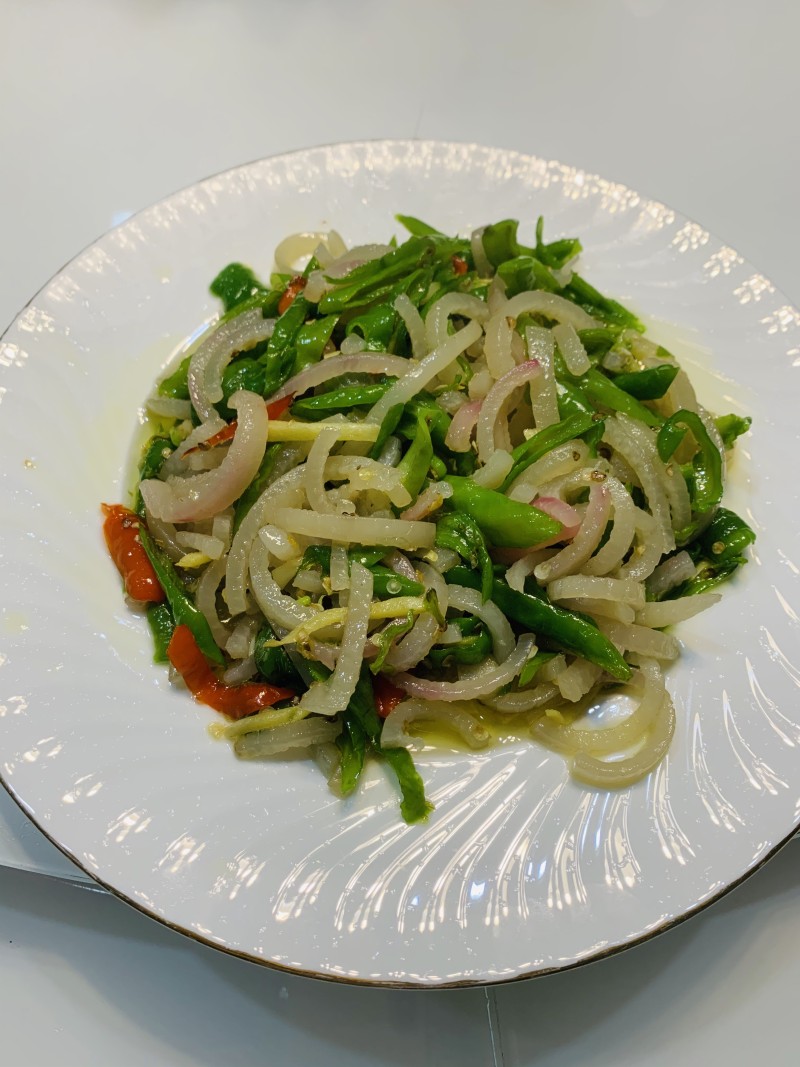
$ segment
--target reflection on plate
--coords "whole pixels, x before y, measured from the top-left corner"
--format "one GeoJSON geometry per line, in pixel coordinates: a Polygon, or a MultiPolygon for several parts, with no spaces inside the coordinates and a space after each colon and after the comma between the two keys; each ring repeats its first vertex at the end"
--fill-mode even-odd
{"type": "Polygon", "coordinates": [[[0,507],[4,519],[0,579],[0,771],[7,787],[43,830],[90,873],[141,909],[197,938],[252,959],[328,978],[427,986],[501,981],[575,965],[645,938],[705,905],[760,864],[800,821],[800,719],[798,489],[784,472],[798,450],[797,431],[781,425],[781,402],[796,386],[800,356],[800,317],[769,282],[699,226],[623,187],[564,166],[500,150],[425,142],[374,142],[308,150],[249,165],[200,183],[133,217],[80,255],[36,296],[0,342],[0,507]],[[170,689],[161,669],[152,665],[145,625],[121,603],[117,577],[102,551],[98,508],[102,499],[119,499],[135,410],[177,343],[217,309],[206,288],[218,267],[235,258],[267,273],[271,251],[286,232],[335,226],[353,244],[395,231],[394,212],[417,214],[450,232],[502,217],[520,217],[531,234],[536,214],[545,214],[550,234],[580,234],[591,280],[645,315],[655,339],[672,346],[691,372],[707,407],[751,413],[754,429],[740,447],[728,499],[758,531],[755,559],[716,607],[678,629],[685,655],[668,676],[680,723],[669,757],[648,780],[620,793],[588,792],[569,780],[560,757],[516,741],[479,754],[428,751],[419,762],[436,810],[426,827],[402,824],[390,782],[374,767],[359,795],[344,803],[329,795],[317,770],[300,761],[268,766],[237,763],[203,728],[213,715],[170,689]]]}

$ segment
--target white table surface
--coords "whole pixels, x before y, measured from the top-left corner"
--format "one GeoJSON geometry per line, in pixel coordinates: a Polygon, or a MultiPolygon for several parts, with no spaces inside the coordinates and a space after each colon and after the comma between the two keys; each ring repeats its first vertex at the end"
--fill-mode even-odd
{"type": "MultiPolygon", "coordinates": [[[[794,303],[800,302],[797,199],[800,6],[790,0],[562,0],[496,1],[260,0],[0,0],[0,327],[70,257],[121,217],[196,179],[244,161],[311,144],[351,139],[412,136],[482,142],[555,158],[628,184],[702,222],[770,277],[794,303]]],[[[749,1064],[757,1056],[778,1066],[798,1063],[793,1009],[800,971],[800,845],[791,846],[732,895],[688,923],[628,953],[577,971],[489,991],[405,992],[349,988],[270,972],[194,944],[104,894],[68,881],[80,876],[2,795],[0,801],[0,992],[3,1064],[18,1065],[348,1064],[545,1066],[749,1064]]]]}

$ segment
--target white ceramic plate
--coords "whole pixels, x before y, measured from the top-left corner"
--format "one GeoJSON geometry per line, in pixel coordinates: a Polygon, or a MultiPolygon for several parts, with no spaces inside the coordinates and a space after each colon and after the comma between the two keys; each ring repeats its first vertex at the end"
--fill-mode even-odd
{"type": "Polygon", "coordinates": [[[800,317],[766,279],[701,227],[621,186],[554,163],[499,150],[424,142],[377,142],[321,148],[258,162],[199,183],[125,222],[76,258],[23,311],[0,343],[0,554],[0,757],[5,785],[42,829],[86,870],[131,903],[196,938],[252,959],[329,978],[426,986],[495,982],[572,966],[639,941],[701,908],[758,866],[796,827],[800,818],[800,663],[798,644],[797,430],[782,409],[797,393],[800,317]],[[568,779],[561,759],[529,744],[510,744],[479,755],[428,753],[419,762],[436,810],[425,827],[403,825],[392,785],[375,767],[355,799],[333,799],[315,767],[296,761],[272,766],[241,764],[205,733],[212,714],[169,688],[164,670],[151,665],[149,634],[122,602],[118,579],[101,544],[99,501],[123,498],[123,471],[139,405],[174,346],[217,311],[206,286],[220,267],[235,258],[267,273],[275,243],[288,232],[334,225],[353,243],[395,233],[395,211],[417,214],[448,230],[462,230],[500,217],[547,218],[549,235],[578,234],[585,243],[584,271],[592,281],[647,316],[655,336],[677,349],[711,409],[750,412],[755,429],[739,448],[729,501],[749,517],[759,534],[754,558],[717,607],[678,629],[685,653],[669,677],[680,724],[669,758],[648,780],[620,793],[588,792],[568,779]]]}

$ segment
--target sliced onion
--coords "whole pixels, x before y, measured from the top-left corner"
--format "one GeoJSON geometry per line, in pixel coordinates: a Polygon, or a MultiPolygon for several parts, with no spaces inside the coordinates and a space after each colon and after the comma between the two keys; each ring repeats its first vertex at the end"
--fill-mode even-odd
{"type": "Polygon", "coordinates": [[[662,463],[660,472],[655,466],[653,454],[655,446],[647,448],[646,439],[637,432],[641,428],[633,421],[620,415],[606,418],[603,438],[615,451],[620,453],[625,461],[633,470],[643,489],[657,528],[659,556],[672,550],[675,546],[670,510],[664,483],[667,474],[662,463]]]}
{"type": "Polygon", "coordinates": [[[483,602],[481,596],[476,590],[456,585],[449,585],[449,606],[454,609],[470,613],[485,623],[492,637],[494,659],[499,663],[504,663],[514,650],[515,642],[513,631],[506,617],[492,600],[483,602]]]}
{"type": "Polygon", "coordinates": [[[328,235],[324,232],[301,232],[290,234],[279,242],[275,249],[274,256],[275,264],[279,272],[290,274],[294,273],[301,269],[303,260],[313,255],[320,244],[325,245],[328,235]]]}
{"type": "Polygon", "coordinates": [[[338,429],[334,426],[322,430],[310,449],[306,462],[306,479],[305,486],[309,504],[314,511],[325,514],[336,514],[336,509],[331,502],[325,489],[325,469],[331,450],[338,440],[338,429]]]}
{"type": "Polygon", "coordinates": [[[638,607],[644,606],[644,589],[642,585],[630,579],[619,579],[600,577],[590,577],[579,575],[573,575],[557,579],[548,585],[548,596],[553,600],[560,600],[565,598],[584,597],[614,601],[638,607]]]}
{"type": "Polygon", "coordinates": [[[395,467],[399,462],[402,455],[402,446],[399,438],[391,434],[387,439],[376,461],[384,466],[395,467]]]}
{"type": "Polygon", "coordinates": [[[574,440],[553,449],[546,455],[532,464],[511,484],[507,495],[514,500],[529,502],[538,489],[546,497],[558,496],[551,491],[544,492],[544,487],[556,479],[571,475],[584,468],[589,461],[589,450],[584,441],[574,440]]]}
{"type": "Polygon", "coordinates": [[[470,322],[464,328],[448,338],[395,383],[390,388],[369,412],[368,421],[380,424],[391,408],[399,404],[405,404],[446,368],[474,342],[481,336],[481,329],[477,322],[470,322]]]}
{"type": "Polygon", "coordinates": [[[226,427],[224,420],[215,415],[210,419],[195,427],[166,460],[162,466],[159,476],[163,478],[173,474],[184,475],[186,471],[186,455],[197,446],[202,444],[226,427]]]}
{"type": "Polygon", "coordinates": [[[251,656],[258,626],[257,620],[251,616],[238,622],[225,645],[225,649],[233,659],[244,660],[251,656]]]}
{"type": "Polygon", "coordinates": [[[345,251],[326,268],[325,272],[326,276],[337,280],[344,277],[358,267],[381,257],[393,251],[391,246],[383,244],[372,243],[357,246],[345,251]]]}
{"type": "Polygon", "coordinates": [[[140,484],[142,496],[148,509],[160,519],[172,522],[186,522],[212,517],[238,499],[256,475],[262,460],[267,441],[268,417],[262,398],[254,393],[239,389],[229,400],[229,405],[237,411],[238,426],[224,460],[217,469],[182,479],[172,476],[165,482],[149,478],[140,484]]]}
{"type": "Polygon", "coordinates": [[[174,524],[163,522],[151,513],[145,506],[145,518],[147,528],[153,538],[165,552],[173,562],[177,562],[185,554],[183,549],[177,540],[177,532],[174,524]]]}
{"type": "MultiPolygon", "coordinates": [[[[374,491],[386,494],[393,505],[397,507],[404,507],[411,502],[411,496],[403,484],[401,471],[364,456],[334,456],[327,461],[324,476],[326,481],[348,480],[353,491],[348,496],[374,491]]],[[[336,490],[328,494],[331,500],[338,500],[336,490]]]]}
{"type": "Polygon", "coordinates": [[[467,402],[463,394],[454,388],[443,392],[437,397],[436,403],[440,407],[448,414],[452,416],[467,402]]]}
{"type": "MultiPolygon", "coordinates": [[[[297,570],[292,577],[292,583],[296,589],[306,593],[317,594],[322,594],[326,592],[320,573],[316,570],[312,569],[306,569],[302,570],[297,570]]],[[[276,578],[276,580],[281,587],[284,587],[284,583],[276,578]]],[[[284,577],[281,573],[280,578],[284,577]]],[[[279,567],[274,569],[278,571],[279,567]]],[[[275,577],[274,571],[272,576],[275,577]]]]}
{"type": "Polygon", "coordinates": [[[406,293],[401,293],[395,300],[393,306],[403,321],[407,329],[412,348],[412,354],[415,359],[420,360],[429,352],[424,323],[418,310],[406,293]]]}
{"type": "Polygon", "coordinates": [[[484,354],[489,372],[494,379],[498,380],[515,368],[516,362],[512,353],[513,322],[505,314],[497,313],[487,323],[484,344],[484,354]]]}
{"type": "Polygon", "coordinates": [[[697,572],[697,568],[687,551],[682,551],[657,566],[647,580],[646,585],[649,596],[657,600],[670,590],[694,577],[697,572]]]}
{"type": "Polygon", "coordinates": [[[241,659],[232,666],[222,673],[222,679],[225,684],[234,686],[243,684],[253,678],[259,673],[253,656],[249,656],[241,659]]]}
{"type": "Polygon", "coordinates": [[[292,750],[303,749],[332,742],[341,730],[341,723],[315,717],[269,729],[250,732],[237,737],[234,743],[234,751],[240,759],[259,759],[272,757],[292,750]]]}
{"type": "Polygon", "coordinates": [[[538,430],[560,422],[556,382],[554,372],[554,359],[555,341],[552,331],[544,327],[528,326],[525,331],[528,359],[537,361],[540,365],[542,373],[531,384],[531,402],[535,425],[538,430]]]}
{"type": "Polygon", "coordinates": [[[224,448],[214,449],[207,451],[198,451],[186,456],[184,461],[186,465],[178,472],[179,476],[184,476],[188,473],[214,470],[219,467],[225,457],[226,451],[224,448]]]}
{"type": "MultiPolygon", "coordinates": [[[[510,370],[501,377],[491,389],[483,402],[477,424],[476,438],[479,457],[485,463],[496,448],[496,439],[497,423],[504,407],[515,390],[522,387],[541,374],[541,367],[537,361],[529,360],[510,370]]],[[[506,419],[506,437],[508,436],[506,419]]]]}
{"type": "Polygon", "coordinates": [[[272,577],[279,587],[283,590],[296,577],[299,567],[301,561],[301,557],[296,557],[283,563],[278,563],[274,568],[272,572],[272,577]]]}
{"type": "Polygon", "coordinates": [[[222,556],[225,547],[222,541],[213,536],[186,531],[181,531],[176,536],[177,543],[185,548],[202,553],[211,560],[218,560],[222,556]]]}
{"type": "Polygon", "coordinates": [[[631,624],[627,625],[610,620],[601,620],[599,626],[603,633],[623,652],[628,651],[654,659],[675,660],[680,652],[680,647],[677,640],[672,636],[646,626],[631,624]]]}
{"type": "Polygon", "coordinates": [[[234,516],[233,510],[230,508],[220,512],[213,518],[211,531],[212,535],[222,541],[226,551],[229,546],[231,539],[233,526],[234,516]]]}
{"type": "Polygon", "coordinates": [[[553,293],[537,290],[519,293],[507,301],[500,310],[504,315],[517,320],[524,313],[538,314],[560,323],[571,324],[577,331],[595,327],[599,324],[582,309],[570,301],[553,293]]]}
{"type": "Polygon", "coordinates": [[[274,320],[264,318],[261,308],[255,308],[238,314],[232,319],[217,326],[208,338],[202,342],[191,357],[188,372],[188,388],[193,407],[203,422],[216,416],[214,405],[223,399],[222,372],[235,354],[248,349],[271,336],[274,328],[274,320]]]}
{"type": "Polygon", "coordinates": [[[524,585],[525,579],[533,573],[535,567],[541,558],[538,552],[526,554],[522,556],[511,565],[506,572],[505,578],[508,586],[518,592],[524,592],[524,585]]]}
{"type": "Polygon", "coordinates": [[[285,630],[289,630],[311,619],[315,613],[313,609],[300,603],[292,597],[282,593],[280,586],[271,573],[269,566],[269,554],[261,541],[256,539],[249,556],[249,569],[252,589],[256,602],[262,613],[271,624],[285,630]]]}
{"type": "MultiPolygon", "coordinates": [[[[453,292],[445,295],[433,303],[426,316],[425,325],[427,348],[433,350],[442,346],[448,338],[448,323],[451,316],[455,315],[482,323],[488,319],[489,311],[485,302],[476,297],[463,293],[453,292]]],[[[470,341],[466,347],[474,342],[470,341]]]]}
{"type": "Polygon", "coordinates": [[[289,532],[306,536],[370,545],[385,545],[403,549],[432,548],[435,537],[435,526],[429,523],[356,516],[318,516],[311,512],[293,508],[279,508],[274,515],[276,523],[289,532]]]}
{"type": "Polygon", "coordinates": [[[471,400],[484,400],[494,383],[494,379],[489,371],[486,367],[481,365],[482,361],[478,361],[477,366],[473,375],[468,384],[468,394],[471,400]]]}
{"type": "Polygon", "coordinates": [[[460,563],[461,558],[458,553],[450,549],[437,547],[436,552],[436,558],[433,562],[434,567],[439,573],[444,574],[460,563]]]}
{"type": "MultiPolygon", "coordinates": [[[[629,717],[622,722],[607,727],[593,728],[583,728],[570,724],[562,725],[545,718],[538,720],[530,730],[534,739],[568,756],[577,757],[580,753],[591,754],[592,759],[597,763],[597,756],[610,754],[627,748],[646,736],[657,722],[666,694],[662,673],[656,663],[644,659],[636,678],[637,682],[641,679],[644,683],[637,707],[629,717]]],[[[610,775],[606,784],[613,784],[610,775]]],[[[610,768],[615,765],[610,763],[606,767],[610,768]]]]}
{"type": "Polygon", "coordinates": [[[444,501],[454,494],[452,486],[445,482],[433,482],[418,497],[414,504],[401,513],[401,518],[405,520],[420,520],[426,518],[441,507],[444,501]]]}
{"type": "Polygon", "coordinates": [[[217,608],[217,590],[224,576],[226,563],[224,559],[218,559],[205,568],[198,583],[195,599],[196,605],[207,621],[214,640],[220,647],[224,648],[230,636],[230,628],[223,624],[220,619],[217,608]]]}
{"type": "Polygon", "coordinates": [[[534,503],[537,509],[543,511],[562,524],[562,529],[558,535],[558,540],[571,540],[579,531],[584,520],[575,508],[558,497],[550,496],[538,496],[530,503],[534,503]]]}
{"type": "Polygon", "coordinates": [[[491,316],[495,315],[505,304],[507,300],[506,295],[507,287],[500,275],[495,274],[490,283],[486,301],[491,316]]]}
{"type": "Polygon", "coordinates": [[[506,694],[484,701],[493,709],[503,713],[523,713],[553,702],[559,703],[561,699],[558,689],[554,684],[547,682],[530,689],[506,694]]]}
{"type": "Polygon", "coordinates": [[[452,590],[456,587],[447,585],[441,574],[427,562],[419,562],[419,569],[423,584],[427,590],[433,590],[436,596],[440,613],[444,616],[452,602],[452,590]]]}
{"type": "Polygon", "coordinates": [[[635,520],[636,508],[627,489],[619,480],[609,475],[606,479],[605,485],[610,495],[613,509],[613,521],[610,534],[606,542],[586,564],[582,568],[584,574],[599,576],[607,574],[621,563],[631,544],[636,533],[635,520]]]}
{"type": "Polygon", "coordinates": [[[476,484],[485,488],[492,489],[498,489],[512,469],[514,461],[512,455],[504,449],[497,448],[489,457],[483,466],[478,468],[472,476],[472,481],[476,484]]]}
{"type": "Polygon", "coordinates": [[[601,540],[606,527],[610,510],[611,496],[605,485],[594,483],[590,489],[589,501],[581,526],[571,543],[550,559],[536,567],[534,574],[540,583],[551,583],[556,579],[575,571],[588,560],[601,540]]]}
{"type": "Polygon", "coordinates": [[[411,631],[393,646],[387,657],[386,663],[396,671],[407,671],[414,667],[426,656],[437,640],[441,631],[437,620],[428,612],[423,612],[417,619],[411,631]]]}
{"type": "Polygon", "coordinates": [[[603,673],[601,668],[595,664],[583,659],[577,659],[563,670],[555,679],[555,683],[564,699],[574,703],[590,692],[603,673]]]}
{"type": "MultiPolygon", "coordinates": [[[[636,420],[620,413],[616,418],[646,456],[660,481],[668,502],[671,518],[672,529],[677,530],[685,528],[691,522],[691,502],[687,484],[674,462],[665,464],[659,456],[653,432],[636,420]]],[[[674,537],[669,543],[668,552],[674,545],[674,537]]]]}
{"type": "Polygon", "coordinates": [[[192,406],[190,401],[171,397],[162,396],[156,393],[147,398],[145,405],[150,414],[161,417],[183,420],[191,418],[192,412],[192,406]]]}
{"type": "Polygon", "coordinates": [[[265,524],[258,530],[258,536],[273,558],[285,562],[297,556],[300,550],[297,541],[272,524],[265,524]]]}
{"type": "Polygon", "coordinates": [[[463,404],[454,415],[445,437],[445,444],[451,451],[460,452],[469,452],[472,432],[476,425],[481,410],[482,400],[474,400],[463,404]]]}
{"type": "Polygon", "coordinates": [[[721,598],[719,594],[710,592],[675,600],[647,603],[636,612],[636,622],[641,625],[656,628],[672,625],[692,617],[717,603],[721,598]]]}
{"type": "Polygon", "coordinates": [[[560,600],[561,606],[572,610],[599,617],[615,620],[625,624],[633,624],[635,617],[635,610],[631,605],[618,602],[613,600],[587,597],[570,597],[560,600]]]}
{"type": "Polygon", "coordinates": [[[400,377],[410,372],[416,365],[406,358],[385,353],[363,353],[355,355],[347,356],[336,354],[309,366],[289,380],[269,398],[271,403],[290,395],[300,396],[309,390],[333,378],[346,374],[357,373],[382,374],[400,377]]]}
{"type": "MultiPolygon", "coordinates": [[[[252,545],[261,527],[266,525],[275,507],[301,503],[304,498],[305,467],[296,467],[279,478],[265,490],[247,513],[233,539],[227,558],[224,598],[230,611],[234,615],[244,612],[247,606],[246,585],[248,562],[252,545]]],[[[260,556],[269,575],[268,559],[260,556]]]]}
{"type": "Polygon", "coordinates": [[[372,572],[358,562],[353,562],[351,569],[350,599],[335,671],[326,681],[313,683],[301,700],[300,707],[304,712],[332,716],[346,708],[355,690],[363,659],[369,624],[373,584],[372,572]]]}
{"type": "Polygon", "coordinates": [[[346,546],[339,544],[333,544],[331,547],[330,568],[331,590],[337,592],[350,588],[350,580],[349,565],[346,546]]]}
{"type": "Polygon", "coordinates": [[[646,741],[642,748],[633,755],[620,760],[605,761],[588,752],[580,752],[573,758],[570,769],[572,777],[589,785],[604,788],[621,788],[640,780],[662,761],[670,745],[675,729],[676,718],[673,703],[668,693],[664,692],[661,703],[646,741]]]}
{"type": "Polygon", "coordinates": [[[412,581],[418,581],[416,572],[410,560],[403,553],[393,549],[384,559],[383,563],[397,574],[412,581]]]}
{"type": "Polygon", "coordinates": [[[636,533],[636,542],[627,563],[618,568],[617,576],[621,578],[631,578],[635,580],[643,580],[650,575],[661,558],[661,540],[657,533],[655,519],[651,514],[635,507],[633,516],[636,533]]]}
{"type": "Polygon", "coordinates": [[[680,369],[667,392],[658,405],[659,411],[667,417],[680,409],[697,412],[698,406],[697,398],[690,379],[684,370],[680,369]]]}
{"type": "Polygon", "coordinates": [[[347,357],[366,351],[366,339],[360,334],[353,332],[345,337],[342,341],[340,347],[341,355],[347,357]]]}
{"type": "Polygon", "coordinates": [[[514,679],[522,669],[535,645],[533,637],[528,634],[520,637],[514,652],[501,664],[489,669],[477,676],[455,682],[441,682],[419,679],[407,673],[398,674],[392,679],[395,685],[414,696],[431,700],[466,700],[493,694],[500,688],[514,679]]]}
{"type": "Polygon", "coordinates": [[[453,730],[470,748],[477,749],[484,748],[489,743],[490,735],[485,726],[466,710],[446,703],[417,700],[405,700],[397,705],[385,719],[381,734],[381,746],[385,748],[398,748],[402,747],[415,751],[425,746],[422,738],[411,736],[408,732],[409,725],[414,722],[431,723],[453,730]]]}
{"type": "Polygon", "coordinates": [[[483,233],[486,227],[480,227],[472,232],[470,239],[471,250],[476,271],[480,278],[491,278],[494,272],[491,264],[485,252],[482,239],[483,233]]]}
{"type": "Polygon", "coordinates": [[[304,298],[313,303],[318,303],[327,292],[333,288],[333,283],[327,281],[322,270],[313,270],[309,273],[303,293],[304,298]]]}
{"type": "Polygon", "coordinates": [[[552,333],[570,374],[577,377],[586,373],[591,367],[591,362],[574,326],[566,321],[554,326],[552,333]]]}
{"type": "Polygon", "coordinates": [[[314,658],[332,671],[335,669],[339,651],[337,646],[311,638],[309,642],[309,647],[314,658]]]}

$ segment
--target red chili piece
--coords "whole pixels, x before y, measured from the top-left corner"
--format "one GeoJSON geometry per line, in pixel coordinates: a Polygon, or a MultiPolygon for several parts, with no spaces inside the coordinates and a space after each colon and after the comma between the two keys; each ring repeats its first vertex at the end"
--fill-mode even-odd
{"type": "Polygon", "coordinates": [[[406,698],[405,692],[395,686],[384,676],[379,674],[373,680],[373,686],[377,713],[384,720],[394,708],[406,698]]]}
{"type": "Polygon", "coordinates": [[[278,314],[283,315],[291,305],[296,297],[305,287],[307,280],[303,275],[296,275],[288,284],[278,304],[278,314]]]}
{"type": "MultiPolygon", "coordinates": [[[[196,452],[209,450],[232,439],[238,426],[238,420],[233,420],[221,430],[205,441],[188,450],[183,456],[187,456],[196,452]]],[[[278,419],[287,411],[295,396],[291,394],[266,406],[269,419],[278,419]]]]}
{"type": "Polygon", "coordinates": [[[133,511],[120,505],[101,504],[105,516],[103,531],[106,544],[111,557],[122,577],[127,594],[133,599],[142,602],[160,603],[165,599],[165,595],[138,536],[141,521],[133,511]]]}
{"type": "Polygon", "coordinates": [[[248,683],[237,686],[226,685],[218,679],[199,647],[189,627],[181,623],[175,628],[167,650],[167,654],[171,664],[180,673],[196,700],[209,706],[233,719],[239,719],[271,706],[281,700],[290,699],[296,695],[292,690],[277,687],[264,683],[248,683]]]}

